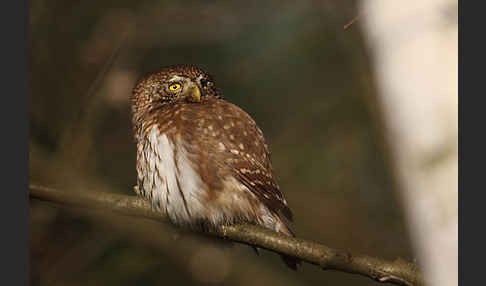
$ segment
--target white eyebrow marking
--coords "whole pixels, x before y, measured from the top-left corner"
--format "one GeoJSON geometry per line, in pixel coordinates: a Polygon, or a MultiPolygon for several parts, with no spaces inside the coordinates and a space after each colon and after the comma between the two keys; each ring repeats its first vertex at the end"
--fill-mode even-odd
{"type": "Polygon", "coordinates": [[[184,80],[184,77],[178,76],[179,75],[175,75],[173,76],[167,81],[171,82],[176,81],[180,81],[184,80]]]}

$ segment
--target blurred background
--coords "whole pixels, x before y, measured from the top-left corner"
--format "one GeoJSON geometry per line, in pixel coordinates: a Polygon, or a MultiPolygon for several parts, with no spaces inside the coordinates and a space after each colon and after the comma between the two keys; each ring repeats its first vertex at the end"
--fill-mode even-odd
{"type": "MultiPolygon", "coordinates": [[[[294,229],[298,236],[355,253],[394,259],[415,260],[393,178],[381,118],[378,111],[376,89],[370,58],[358,23],[344,30],[343,26],[359,15],[357,1],[125,1],[79,1],[39,0],[30,2],[30,164],[30,183],[58,188],[68,192],[102,191],[134,195],[132,188],[136,183],[135,150],[131,129],[128,99],[135,82],[143,74],[171,64],[196,64],[211,73],[227,100],[245,109],[260,126],[271,149],[276,177],[295,215],[294,229]]],[[[33,285],[378,285],[368,278],[334,271],[323,271],[312,265],[304,265],[297,273],[287,269],[277,255],[262,250],[258,257],[251,248],[243,245],[224,247],[200,235],[182,232],[168,225],[106,213],[75,210],[42,201],[31,200],[30,272],[33,285]]]]}

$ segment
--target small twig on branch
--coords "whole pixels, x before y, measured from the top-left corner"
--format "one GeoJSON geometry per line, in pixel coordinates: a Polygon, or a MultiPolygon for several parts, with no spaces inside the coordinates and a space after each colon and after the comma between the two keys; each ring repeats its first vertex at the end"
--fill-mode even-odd
{"type": "Polygon", "coordinates": [[[361,15],[357,15],[357,16],[350,21],[350,22],[345,25],[344,25],[343,29],[345,30],[347,29],[357,21],[358,21],[361,15]]]}
{"type": "MultiPolygon", "coordinates": [[[[317,265],[325,270],[331,269],[365,276],[379,282],[386,282],[398,285],[415,286],[424,285],[422,276],[415,265],[401,260],[390,261],[363,255],[353,255],[345,251],[337,250],[315,242],[284,236],[270,230],[253,225],[241,224],[242,225],[224,226],[217,230],[213,230],[211,234],[222,238],[272,251],[278,253],[296,257],[311,264],[317,265]]],[[[68,192],[42,186],[30,185],[30,197],[51,202],[85,208],[108,210],[126,215],[154,219],[159,221],[168,222],[167,218],[162,214],[153,210],[149,202],[143,198],[104,192],[68,192]]]]}

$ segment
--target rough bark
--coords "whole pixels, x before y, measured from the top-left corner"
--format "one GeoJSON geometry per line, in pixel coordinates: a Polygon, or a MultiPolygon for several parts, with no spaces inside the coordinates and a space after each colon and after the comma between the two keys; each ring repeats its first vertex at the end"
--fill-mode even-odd
{"type": "MultiPolygon", "coordinates": [[[[296,257],[305,262],[316,265],[325,270],[331,269],[365,276],[380,282],[387,282],[399,285],[423,285],[421,274],[414,264],[398,259],[394,261],[390,261],[363,255],[354,255],[348,252],[334,249],[318,243],[297,238],[291,238],[260,227],[249,225],[235,225],[231,226],[224,226],[213,231],[209,234],[225,239],[269,250],[278,253],[296,257]]],[[[143,198],[104,192],[69,192],[41,186],[30,185],[30,197],[55,203],[83,208],[107,210],[126,215],[153,219],[164,222],[168,222],[167,218],[162,214],[153,210],[149,202],[143,198]]]]}

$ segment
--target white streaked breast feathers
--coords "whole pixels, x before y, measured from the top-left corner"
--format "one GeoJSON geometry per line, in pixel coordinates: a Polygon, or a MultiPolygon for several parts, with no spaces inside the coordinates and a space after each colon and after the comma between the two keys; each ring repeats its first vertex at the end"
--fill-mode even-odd
{"type": "Polygon", "coordinates": [[[146,139],[138,143],[139,159],[137,163],[138,179],[139,188],[143,188],[142,194],[151,199],[153,206],[165,212],[171,220],[177,223],[186,223],[203,216],[204,210],[201,200],[204,200],[204,187],[201,179],[199,175],[194,169],[186,151],[181,142],[174,142],[165,134],[161,134],[155,124],[148,133],[146,139]]]}

